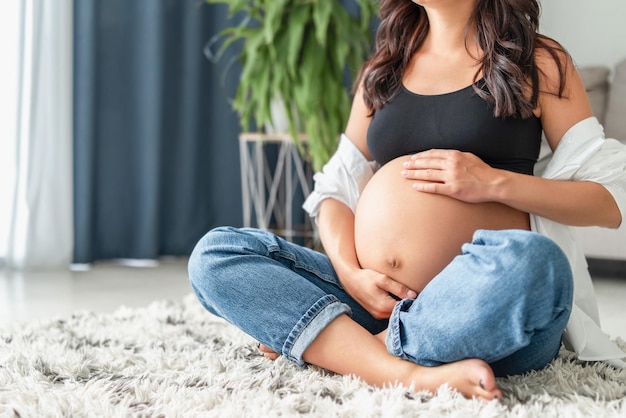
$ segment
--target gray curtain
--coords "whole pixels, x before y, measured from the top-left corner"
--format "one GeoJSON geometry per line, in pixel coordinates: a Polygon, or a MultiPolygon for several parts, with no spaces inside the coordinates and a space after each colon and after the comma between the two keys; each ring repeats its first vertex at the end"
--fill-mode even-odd
{"type": "Polygon", "coordinates": [[[202,52],[206,42],[226,24],[226,10],[223,6],[209,5],[200,0],[76,0],[74,6],[74,263],[88,263],[104,259],[156,259],[162,256],[187,256],[199,238],[210,228],[219,225],[239,225],[242,221],[238,148],[238,120],[227,102],[235,90],[238,76],[237,67],[230,67],[231,74],[224,75],[225,67],[210,63],[202,52]]]}

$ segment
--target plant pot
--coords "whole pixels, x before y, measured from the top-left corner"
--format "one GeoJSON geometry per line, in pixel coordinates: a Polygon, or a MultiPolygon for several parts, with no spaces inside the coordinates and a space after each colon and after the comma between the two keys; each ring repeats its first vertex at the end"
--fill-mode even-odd
{"type": "MultiPolygon", "coordinates": [[[[264,126],[265,132],[270,134],[283,133],[289,134],[289,121],[286,109],[286,105],[282,99],[273,99],[270,104],[270,111],[272,122],[267,122],[264,126]]],[[[298,128],[300,126],[295,109],[292,105],[292,114],[295,118],[295,124],[298,128]]]]}

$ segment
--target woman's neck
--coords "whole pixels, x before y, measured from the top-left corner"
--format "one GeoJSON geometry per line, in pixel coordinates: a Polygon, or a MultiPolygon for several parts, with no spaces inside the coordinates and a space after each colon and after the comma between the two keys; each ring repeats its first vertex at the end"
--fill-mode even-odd
{"type": "Polygon", "coordinates": [[[467,26],[474,9],[474,1],[470,0],[464,1],[437,1],[431,6],[428,1],[424,0],[418,4],[422,4],[429,18],[429,31],[422,44],[413,56],[403,75],[402,81],[409,90],[422,94],[430,95],[448,93],[466,87],[480,77],[480,61],[482,54],[475,36],[475,28],[467,26]]]}
{"type": "Polygon", "coordinates": [[[421,48],[425,52],[438,55],[445,55],[449,57],[459,54],[467,54],[468,50],[473,57],[479,51],[475,36],[473,36],[474,28],[467,26],[475,6],[473,1],[455,2],[453,4],[445,2],[440,7],[432,6],[424,6],[429,20],[429,32],[421,48]]]}

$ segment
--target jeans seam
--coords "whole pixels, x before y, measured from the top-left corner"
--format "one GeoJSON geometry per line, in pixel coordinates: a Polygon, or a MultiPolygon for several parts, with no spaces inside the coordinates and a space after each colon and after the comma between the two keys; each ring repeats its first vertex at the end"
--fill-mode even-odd
{"type": "Polygon", "coordinates": [[[302,262],[290,252],[280,248],[277,252],[278,257],[288,260],[293,263],[295,269],[303,270],[318,277],[318,278],[327,282],[338,286],[342,289],[344,289],[339,280],[333,280],[326,275],[321,273],[318,268],[302,262]]]}

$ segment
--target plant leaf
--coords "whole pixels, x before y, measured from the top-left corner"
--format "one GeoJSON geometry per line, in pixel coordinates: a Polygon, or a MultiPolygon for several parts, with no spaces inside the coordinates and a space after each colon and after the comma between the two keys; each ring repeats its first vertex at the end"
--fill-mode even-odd
{"type": "Polygon", "coordinates": [[[313,2],[313,18],[315,25],[315,31],[316,37],[319,43],[322,47],[326,47],[327,31],[330,19],[332,15],[333,9],[333,1],[329,0],[317,0],[313,2]]]}
{"type": "MultiPolygon", "coordinates": [[[[242,128],[246,129],[254,122],[257,128],[271,120],[270,106],[272,99],[281,97],[284,101],[289,122],[289,131],[300,151],[306,149],[315,170],[320,170],[337,147],[339,136],[349,117],[351,99],[345,84],[348,74],[353,77],[371,51],[372,39],[371,20],[376,13],[378,0],[350,0],[357,3],[360,9],[359,15],[351,15],[339,0],[204,0],[208,3],[228,5],[230,14],[241,12],[245,18],[219,33],[223,40],[218,52],[241,44],[241,50],[237,56],[242,66],[239,85],[231,105],[239,114],[242,128]],[[307,147],[302,146],[297,135],[302,132],[306,133],[308,140],[307,147]]],[[[218,49],[218,45],[208,42],[208,48],[218,49]]]]}
{"type": "Polygon", "coordinates": [[[228,5],[229,9],[229,15],[231,16],[240,11],[244,11],[249,12],[251,8],[249,0],[204,0],[210,4],[224,4],[228,5]]]}
{"type": "Polygon", "coordinates": [[[295,9],[290,14],[290,35],[288,38],[286,65],[288,70],[292,76],[297,72],[297,65],[302,53],[302,43],[307,23],[310,19],[311,11],[311,5],[302,5],[293,8],[295,9]]]}
{"type": "Polygon", "coordinates": [[[286,7],[290,0],[268,0],[265,12],[265,17],[263,21],[263,24],[265,36],[265,40],[269,45],[273,42],[277,33],[281,28],[285,14],[287,14],[286,7]]]}

